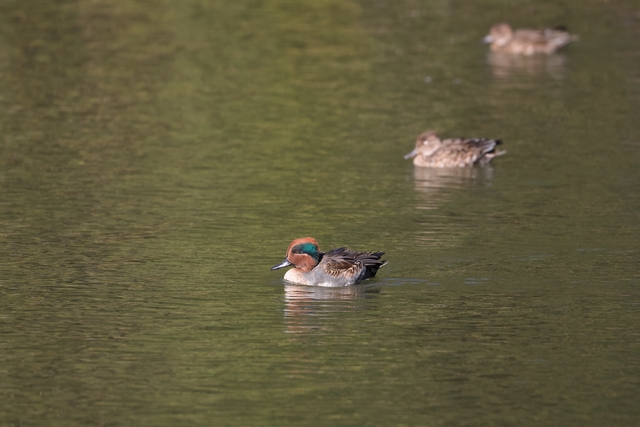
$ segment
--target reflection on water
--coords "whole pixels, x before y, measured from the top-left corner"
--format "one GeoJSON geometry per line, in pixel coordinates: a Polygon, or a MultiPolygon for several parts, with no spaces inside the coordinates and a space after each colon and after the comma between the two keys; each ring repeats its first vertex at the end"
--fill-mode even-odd
{"type": "Polygon", "coordinates": [[[285,303],[284,314],[288,333],[302,333],[314,330],[326,329],[323,323],[326,318],[334,316],[342,312],[349,312],[364,309],[364,299],[368,296],[377,294],[381,290],[362,285],[335,288],[323,287],[315,287],[286,284],[284,298],[285,303]]]}
{"type": "Polygon", "coordinates": [[[414,167],[414,183],[415,189],[426,196],[421,202],[418,208],[423,209],[436,209],[451,198],[458,190],[475,185],[490,185],[493,175],[493,168],[490,166],[482,167],[450,168],[434,168],[414,167]]]}
{"type": "Polygon", "coordinates": [[[557,79],[563,79],[565,72],[566,57],[562,54],[538,55],[529,56],[515,55],[493,52],[489,52],[487,56],[487,63],[491,66],[492,73],[495,78],[508,80],[521,78],[523,76],[533,76],[548,75],[557,79]]]}
{"type": "Polygon", "coordinates": [[[416,206],[418,213],[416,220],[420,227],[414,235],[415,242],[421,246],[433,246],[437,247],[458,245],[478,226],[477,221],[474,217],[469,215],[471,211],[468,207],[462,210],[466,213],[462,216],[451,210],[451,204],[454,200],[458,200],[466,194],[467,199],[473,192],[480,191],[481,187],[491,185],[494,169],[489,165],[481,167],[445,168],[430,168],[414,167],[414,187],[419,196],[416,201],[416,206]],[[452,221],[452,215],[456,217],[456,221],[452,221]]]}

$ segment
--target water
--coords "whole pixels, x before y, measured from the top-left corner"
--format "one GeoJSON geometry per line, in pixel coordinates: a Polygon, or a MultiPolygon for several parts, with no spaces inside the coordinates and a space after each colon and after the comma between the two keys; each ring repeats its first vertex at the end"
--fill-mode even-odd
{"type": "Polygon", "coordinates": [[[0,426],[327,425],[493,425],[632,426],[640,421],[639,292],[640,193],[639,56],[640,10],[634,1],[360,1],[137,2],[104,0],[43,2],[3,1],[0,12],[0,162],[0,426]],[[270,272],[294,237],[314,236],[325,250],[346,245],[358,250],[385,250],[389,261],[375,280],[349,289],[317,289],[283,285],[283,271],[270,272]],[[502,137],[507,153],[487,169],[420,171],[401,158],[412,148],[416,134],[434,128],[446,136],[502,137]],[[490,55],[478,41],[500,19],[521,26],[566,25],[582,39],[558,55],[516,59],[490,55]]]}

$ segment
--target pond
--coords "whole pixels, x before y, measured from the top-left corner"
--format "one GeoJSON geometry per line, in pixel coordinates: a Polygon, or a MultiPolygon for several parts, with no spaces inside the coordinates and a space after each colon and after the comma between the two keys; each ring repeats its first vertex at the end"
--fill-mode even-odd
{"type": "Polygon", "coordinates": [[[215,425],[226,426],[434,426],[488,425],[636,426],[640,420],[640,166],[640,8],[634,0],[486,0],[475,2],[448,0],[270,0],[222,1],[8,0],[0,4],[0,240],[0,426],[135,426],[215,425]],[[360,251],[385,251],[388,264],[363,285],[336,289],[285,285],[282,270],[271,271],[294,237],[314,236],[324,251],[344,245],[360,251]],[[429,128],[447,137],[500,137],[507,152],[487,167],[455,170],[416,168],[402,156],[413,148],[416,136],[429,128]],[[479,40],[500,20],[521,28],[565,25],[581,39],[554,55],[516,58],[493,55],[479,40]]]}

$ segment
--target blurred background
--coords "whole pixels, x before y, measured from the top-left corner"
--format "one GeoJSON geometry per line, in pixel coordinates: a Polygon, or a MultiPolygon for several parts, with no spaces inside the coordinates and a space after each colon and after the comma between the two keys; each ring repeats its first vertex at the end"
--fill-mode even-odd
{"type": "Polygon", "coordinates": [[[640,421],[640,336],[637,328],[640,303],[640,6],[636,0],[313,0],[175,0],[3,0],[0,4],[0,360],[0,426],[154,426],[197,425],[236,426],[482,426],[489,425],[636,426],[640,421]],[[283,284],[283,272],[268,269],[282,260],[291,239],[313,235],[325,251],[344,245],[360,251],[384,250],[389,262],[372,282],[343,289],[318,289],[283,284]],[[455,170],[416,168],[402,157],[412,149],[418,133],[433,128],[443,136],[502,138],[507,153],[488,167],[455,170]],[[565,26],[581,39],[554,55],[506,57],[491,53],[479,40],[500,20],[520,29],[565,26]]]}

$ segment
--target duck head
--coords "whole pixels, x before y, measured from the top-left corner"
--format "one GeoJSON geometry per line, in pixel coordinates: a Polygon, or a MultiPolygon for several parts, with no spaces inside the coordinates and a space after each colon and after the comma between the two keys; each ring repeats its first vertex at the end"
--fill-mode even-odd
{"type": "Polygon", "coordinates": [[[292,265],[296,268],[304,272],[309,272],[319,263],[321,255],[317,241],[309,236],[305,238],[299,238],[292,241],[287,250],[286,256],[283,262],[271,268],[271,270],[274,270],[286,267],[292,265]]]}
{"type": "Polygon", "coordinates": [[[498,23],[491,27],[489,34],[481,40],[485,43],[494,43],[499,46],[504,46],[510,41],[513,36],[513,31],[510,25],[506,23],[498,23]]]}
{"type": "Polygon", "coordinates": [[[440,147],[441,141],[435,131],[431,130],[424,132],[417,137],[415,147],[413,151],[409,153],[404,156],[405,159],[409,159],[414,157],[420,154],[424,156],[429,156],[432,154],[440,147]]]}

